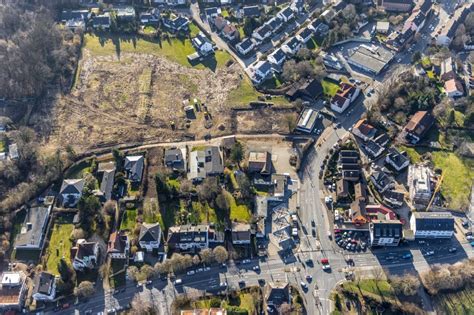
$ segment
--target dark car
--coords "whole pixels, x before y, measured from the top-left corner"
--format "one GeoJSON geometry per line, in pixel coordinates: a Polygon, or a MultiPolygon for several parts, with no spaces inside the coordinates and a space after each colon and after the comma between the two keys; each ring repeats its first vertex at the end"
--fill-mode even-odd
{"type": "Polygon", "coordinates": [[[316,237],[316,231],[313,227],[312,232],[312,236],[315,237],[316,237]]]}

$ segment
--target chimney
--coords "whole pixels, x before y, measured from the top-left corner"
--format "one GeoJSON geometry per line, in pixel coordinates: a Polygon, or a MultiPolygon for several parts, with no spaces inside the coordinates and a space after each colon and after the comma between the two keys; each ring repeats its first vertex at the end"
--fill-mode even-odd
{"type": "Polygon", "coordinates": [[[32,223],[31,222],[27,222],[26,224],[27,228],[27,230],[31,230],[32,228],[32,223]]]}

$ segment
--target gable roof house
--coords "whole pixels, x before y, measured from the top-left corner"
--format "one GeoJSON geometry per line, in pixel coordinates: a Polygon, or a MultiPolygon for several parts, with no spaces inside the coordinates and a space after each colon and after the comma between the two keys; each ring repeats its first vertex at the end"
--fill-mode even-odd
{"type": "Polygon", "coordinates": [[[137,156],[127,156],[125,157],[124,168],[127,172],[127,176],[131,181],[141,183],[144,167],[144,158],[141,154],[137,156]]]}
{"type": "Polygon", "coordinates": [[[133,6],[124,6],[126,7],[121,7],[115,8],[117,20],[120,22],[124,22],[126,23],[133,22],[135,19],[136,15],[135,10],[133,6]]]}
{"type": "Polygon", "coordinates": [[[313,35],[313,31],[308,27],[307,27],[302,30],[296,37],[298,40],[305,44],[311,39],[313,35]]]}
{"type": "Polygon", "coordinates": [[[254,72],[252,79],[256,84],[260,84],[261,83],[270,77],[273,73],[273,69],[271,63],[266,60],[262,61],[257,62],[253,68],[254,72]]]}
{"type": "Polygon", "coordinates": [[[383,198],[386,203],[393,207],[400,207],[403,205],[405,193],[393,190],[386,190],[383,194],[383,198]]]}
{"type": "Polygon", "coordinates": [[[265,174],[266,175],[271,174],[273,168],[272,165],[271,155],[268,151],[262,152],[257,152],[253,151],[249,153],[248,170],[250,171],[248,172],[265,174]]]}
{"type": "Polygon", "coordinates": [[[285,42],[281,47],[284,52],[290,55],[293,55],[297,53],[301,47],[302,45],[301,46],[302,43],[296,38],[298,37],[292,37],[292,38],[285,42]]]}
{"type": "Polygon", "coordinates": [[[97,242],[88,242],[84,239],[78,239],[75,247],[71,248],[71,255],[73,268],[76,270],[93,269],[98,267],[99,251],[99,247],[97,242]]]}
{"type": "Polygon", "coordinates": [[[284,22],[288,22],[290,20],[294,17],[294,11],[290,8],[292,7],[288,6],[284,8],[277,13],[277,16],[281,18],[284,22]]]}
{"type": "Polygon", "coordinates": [[[333,97],[330,102],[330,106],[332,110],[338,113],[343,113],[349,106],[359,95],[360,89],[353,85],[348,83],[340,83],[338,92],[333,97]]]}
{"type": "Polygon", "coordinates": [[[465,20],[468,15],[473,9],[474,3],[470,2],[466,2],[466,3],[459,7],[443,26],[445,26],[438,35],[436,39],[436,44],[439,45],[449,46],[454,38],[457,30],[460,25],[464,23],[465,20]]]}
{"type": "Polygon", "coordinates": [[[228,40],[231,41],[235,41],[233,40],[239,39],[240,34],[235,26],[235,25],[229,23],[223,28],[222,32],[222,36],[228,40]]]}
{"type": "Polygon", "coordinates": [[[251,242],[251,228],[250,224],[233,222],[232,225],[232,244],[235,245],[249,245],[251,242]]]}
{"type": "Polygon", "coordinates": [[[223,28],[228,24],[229,24],[229,21],[220,15],[216,17],[212,22],[217,30],[218,31],[222,31],[223,28]]]}
{"type": "Polygon", "coordinates": [[[59,194],[61,201],[61,205],[64,207],[68,207],[72,208],[76,206],[78,202],[82,195],[82,193],[85,183],[85,179],[67,179],[63,181],[59,194]]]}
{"type": "Polygon", "coordinates": [[[314,21],[310,23],[308,27],[312,29],[318,35],[325,35],[329,30],[329,26],[324,23],[321,19],[315,19],[314,21]]]}
{"type": "Polygon", "coordinates": [[[209,232],[210,230],[208,225],[182,225],[180,226],[173,226],[169,228],[168,235],[167,243],[170,248],[183,251],[194,251],[207,248],[209,247],[209,232]]]}
{"type": "Polygon", "coordinates": [[[292,88],[287,91],[286,96],[292,100],[299,98],[309,100],[314,100],[323,94],[323,87],[318,79],[314,79],[312,80],[308,80],[302,83],[299,82],[294,84],[292,88]]]}
{"type": "Polygon", "coordinates": [[[214,53],[214,46],[212,42],[207,38],[203,32],[199,32],[191,41],[197,52],[204,56],[214,53]]]}
{"type": "Polygon", "coordinates": [[[267,21],[266,24],[272,29],[273,33],[275,33],[282,28],[283,24],[283,20],[279,17],[278,16],[274,16],[274,17],[267,21]]]}
{"type": "Polygon", "coordinates": [[[244,6],[241,10],[241,14],[242,16],[247,18],[250,17],[256,17],[260,16],[260,8],[258,5],[254,5],[252,6],[244,6]]]}
{"type": "Polygon", "coordinates": [[[106,201],[111,200],[114,183],[114,178],[116,169],[115,168],[115,164],[113,163],[111,168],[109,169],[105,169],[100,172],[98,170],[98,174],[102,173],[102,177],[100,187],[100,191],[104,201],[106,201]]]}
{"type": "Polygon", "coordinates": [[[462,97],[464,94],[464,88],[462,84],[457,78],[454,78],[449,80],[444,83],[445,92],[448,97],[453,98],[462,97]]]}
{"type": "Polygon", "coordinates": [[[368,141],[369,139],[373,139],[377,131],[372,125],[370,125],[366,119],[361,119],[353,126],[352,133],[356,136],[360,138],[364,141],[368,141]]]}
{"type": "Polygon", "coordinates": [[[215,18],[222,13],[221,8],[215,7],[208,7],[210,8],[205,8],[205,14],[208,19],[211,18],[215,18]]]}
{"type": "Polygon", "coordinates": [[[138,241],[141,248],[149,252],[159,248],[161,244],[162,232],[160,225],[157,223],[147,224],[149,223],[143,223],[140,228],[140,231],[138,241]]]}
{"type": "Polygon", "coordinates": [[[379,193],[383,193],[387,190],[395,187],[393,178],[386,174],[385,172],[381,171],[373,171],[370,178],[373,184],[379,193]]]}
{"type": "Polygon", "coordinates": [[[377,0],[377,5],[382,8],[386,11],[401,12],[409,12],[412,8],[414,5],[414,1],[412,0],[377,0]]]}
{"type": "Polygon", "coordinates": [[[162,20],[163,25],[169,30],[173,32],[187,31],[189,27],[189,23],[190,23],[189,19],[183,16],[180,15],[173,18],[169,18],[165,17],[162,20]]]}
{"type": "Polygon", "coordinates": [[[139,17],[141,25],[150,25],[148,24],[156,25],[159,21],[161,18],[159,10],[155,8],[145,12],[140,13],[139,17]]]}
{"type": "Polygon", "coordinates": [[[107,253],[111,259],[128,259],[130,246],[129,240],[127,235],[122,231],[115,232],[111,233],[110,237],[108,242],[107,253]]]}
{"type": "Polygon", "coordinates": [[[268,56],[267,58],[269,62],[278,67],[281,67],[284,62],[286,59],[286,55],[282,49],[280,48],[278,48],[269,55],[268,56]]]}
{"type": "Polygon", "coordinates": [[[32,296],[34,300],[39,301],[53,301],[55,297],[56,291],[56,278],[54,275],[47,272],[36,273],[34,280],[34,284],[32,296]]]}
{"type": "Polygon", "coordinates": [[[52,206],[46,207],[41,207],[29,208],[27,211],[24,222],[20,229],[20,233],[18,233],[15,239],[14,245],[14,249],[18,252],[22,250],[40,250],[43,248],[45,236],[48,224],[50,213],[52,206]]]}
{"type": "Polygon", "coordinates": [[[184,147],[182,148],[169,148],[165,150],[164,157],[164,163],[167,167],[171,168],[176,171],[186,171],[186,148],[184,147]]]}
{"type": "Polygon", "coordinates": [[[74,29],[79,27],[84,29],[88,21],[91,17],[91,13],[87,10],[63,10],[61,13],[61,22],[67,27],[71,29],[74,29]]]}
{"type": "Polygon", "coordinates": [[[190,156],[190,171],[188,174],[188,179],[196,181],[200,181],[209,176],[222,174],[224,169],[222,153],[219,147],[215,146],[207,146],[202,148],[195,148],[191,151],[190,156]]]}
{"type": "Polygon", "coordinates": [[[237,51],[241,54],[244,55],[248,54],[255,46],[254,42],[249,38],[245,38],[240,42],[236,45],[236,47],[237,51]]]}
{"type": "Polygon", "coordinates": [[[410,163],[410,161],[405,152],[400,153],[397,149],[393,148],[390,148],[388,153],[385,159],[385,162],[393,167],[395,170],[400,171],[407,167],[410,163]]]}
{"type": "Polygon", "coordinates": [[[410,219],[410,226],[415,236],[415,239],[426,238],[451,238],[454,234],[455,224],[453,215],[449,212],[414,212],[410,219]]]}
{"type": "Polygon", "coordinates": [[[283,282],[279,281],[273,282],[268,282],[268,283],[265,287],[265,291],[264,300],[267,306],[273,309],[277,310],[281,304],[288,303],[290,302],[290,291],[289,287],[290,287],[288,282],[283,282]]]}
{"type": "Polygon", "coordinates": [[[109,29],[111,24],[111,19],[110,14],[109,12],[105,12],[105,13],[101,15],[97,15],[92,18],[92,27],[96,29],[109,29]]]}
{"type": "Polygon", "coordinates": [[[272,31],[271,27],[267,24],[264,24],[258,28],[252,33],[252,37],[259,42],[262,42],[271,36],[272,32],[272,31]]]}
{"type": "Polygon", "coordinates": [[[434,118],[429,112],[425,111],[418,111],[412,116],[410,120],[407,124],[404,129],[406,132],[406,138],[410,143],[414,144],[418,143],[421,139],[431,127],[434,122],[434,118]]]}
{"type": "Polygon", "coordinates": [[[443,81],[447,81],[456,77],[456,75],[453,68],[453,61],[451,57],[441,61],[440,68],[440,79],[443,81]]]}
{"type": "Polygon", "coordinates": [[[365,149],[368,153],[370,157],[374,159],[378,157],[384,152],[385,148],[374,141],[370,139],[365,143],[364,147],[365,149]]]}

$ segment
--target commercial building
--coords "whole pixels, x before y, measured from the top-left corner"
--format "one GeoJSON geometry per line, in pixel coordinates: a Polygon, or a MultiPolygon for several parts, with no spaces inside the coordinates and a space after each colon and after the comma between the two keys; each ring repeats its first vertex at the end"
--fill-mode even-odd
{"type": "Polygon", "coordinates": [[[400,242],[403,237],[402,224],[399,220],[373,220],[369,225],[370,238],[370,242],[371,246],[398,246],[400,242]]]}
{"type": "Polygon", "coordinates": [[[376,0],[378,8],[382,8],[386,11],[399,12],[409,12],[412,8],[414,5],[414,1],[412,0],[376,0]]]}
{"type": "Polygon", "coordinates": [[[27,276],[22,272],[12,272],[6,271],[1,275],[0,294],[0,313],[5,314],[9,310],[20,310],[23,306],[27,288],[25,281],[27,276]]]}
{"type": "Polygon", "coordinates": [[[451,238],[454,233],[454,218],[451,213],[447,212],[415,212],[410,219],[410,227],[414,234],[415,238],[451,238]]]}
{"type": "Polygon", "coordinates": [[[318,113],[314,110],[309,108],[305,108],[299,117],[297,125],[296,130],[299,131],[306,133],[311,133],[313,130],[315,126],[316,121],[318,117],[318,113]]]}
{"type": "Polygon", "coordinates": [[[394,53],[380,46],[376,46],[374,45],[370,46],[363,44],[356,48],[353,52],[349,57],[348,63],[372,74],[377,75],[382,72],[394,57],[394,53]]]}
{"type": "Polygon", "coordinates": [[[24,223],[22,225],[18,234],[15,239],[14,248],[17,252],[25,250],[37,250],[39,251],[43,248],[46,231],[48,224],[51,207],[37,207],[28,209],[27,212],[24,223]]]}

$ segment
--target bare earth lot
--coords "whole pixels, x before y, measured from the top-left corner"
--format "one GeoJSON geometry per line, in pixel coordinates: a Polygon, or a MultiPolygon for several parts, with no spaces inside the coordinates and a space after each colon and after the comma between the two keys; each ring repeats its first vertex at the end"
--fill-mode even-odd
{"type": "MultiPolygon", "coordinates": [[[[269,109],[234,113],[231,108],[239,104],[240,98],[244,104],[253,99],[257,100],[259,94],[250,86],[237,63],[227,66],[221,62],[214,68],[207,68],[202,65],[194,67],[150,51],[122,52],[118,56],[113,50],[104,48],[103,54],[100,46],[89,49],[86,43],[74,88],[69,95],[61,96],[53,110],[52,117],[54,122],[49,139],[49,147],[63,147],[70,143],[78,152],[97,147],[150,140],[159,141],[182,140],[185,134],[194,134],[198,139],[209,133],[215,136],[240,132],[245,133],[286,132],[288,128],[284,115],[295,115],[291,110],[275,111],[269,109]],[[185,105],[193,105],[195,99],[206,105],[211,118],[206,120],[203,107],[195,115],[187,116],[184,110],[185,105]]],[[[280,98],[277,103],[282,104],[280,98]]]]}

